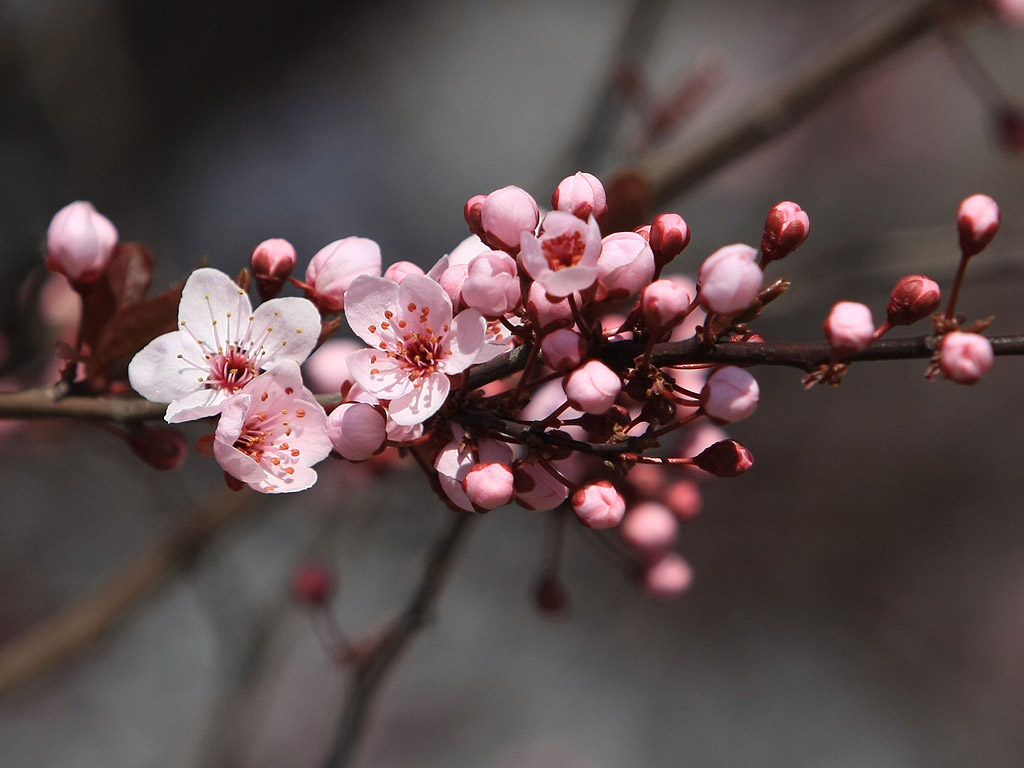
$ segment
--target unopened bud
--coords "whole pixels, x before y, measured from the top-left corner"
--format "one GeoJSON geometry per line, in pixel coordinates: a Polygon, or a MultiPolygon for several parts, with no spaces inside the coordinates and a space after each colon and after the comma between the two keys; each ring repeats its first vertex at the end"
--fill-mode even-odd
{"type": "Polygon", "coordinates": [[[91,283],[99,279],[106,269],[118,244],[118,233],[112,222],[97,211],[90,202],[76,201],[59,210],[52,219],[47,232],[47,244],[46,265],[49,270],[65,275],[72,283],[91,283]]]}
{"type": "Polygon", "coordinates": [[[483,204],[487,197],[486,195],[475,195],[468,200],[464,207],[464,216],[471,233],[482,238],[484,230],[482,225],[481,216],[483,204]]]}
{"type": "Polygon", "coordinates": [[[524,190],[515,186],[506,186],[487,195],[480,207],[480,222],[482,231],[478,234],[489,247],[513,254],[518,253],[522,232],[535,232],[540,220],[539,208],[533,198],[524,190]]]}
{"type": "Polygon", "coordinates": [[[383,447],[387,438],[386,427],[386,418],[381,407],[359,402],[343,403],[333,410],[328,417],[326,425],[327,434],[335,450],[345,459],[356,462],[368,459],[383,447]]]}
{"type": "Polygon", "coordinates": [[[682,252],[689,243],[691,236],[690,229],[682,217],[674,213],[665,213],[656,217],[650,229],[650,244],[658,267],[662,268],[682,252]]]}
{"type": "Polygon", "coordinates": [[[567,177],[561,181],[552,196],[552,208],[572,214],[585,221],[592,215],[596,218],[602,217],[607,210],[607,198],[605,190],[601,182],[591,174],[583,172],[578,172],[573,176],[567,177]]]}
{"type": "Polygon", "coordinates": [[[697,483],[691,480],[680,480],[674,482],[665,489],[663,496],[663,502],[682,520],[690,520],[700,513],[703,506],[703,496],[697,483]]]}
{"type": "Polygon", "coordinates": [[[587,346],[582,336],[575,331],[567,328],[559,328],[544,336],[541,342],[541,349],[544,362],[554,370],[564,372],[571,371],[579,366],[586,354],[587,346]]]}
{"type": "Polygon", "coordinates": [[[994,362],[994,354],[990,341],[980,334],[956,331],[948,333],[943,337],[939,352],[940,356],[940,369],[944,377],[961,384],[975,384],[992,369],[994,362]]]}
{"type": "Polygon", "coordinates": [[[424,275],[424,270],[420,267],[412,262],[404,261],[399,261],[390,265],[384,273],[383,277],[400,284],[408,275],[424,275]]]}
{"type": "Polygon", "coordinates": [[[598,276],[607,293],[603,300],[620,300],[639,292],[650,283],[655,271],[655,266],[653,253],[645,238],[634,232],[616,232],[603,238],[599,257],[597,262],[598,276]]]}
{"type": "Polygon", "coordinates": [[[564,379],[563,388],[569,402],[573,407],[588,413],[599,414],[608,411],[621,391],[621,378],[601,361],[591,360],[564,379]]]}
{"type": "Polygon", "coordinates": [[[941,290],[936,282],[922,275],[910,275],[900,279],[893,290],[887,308],[887,321],[891,326],[910,325],[933,314],[939,307],[941,300],[941,290]]]}
{"type": "Polygon", "coordinates": [[[476,511],[486,512],[508,504],[514,496],[514,475],[508,464],[493,462],[491,463],[480,463],[473,466],[463,480],[463,490],[476,511]]]}
{"type": "Polygon", "coordinates": [[[638,550],[649,556],[659,556],[667,550],[675,540],[678,530],[678,520],[665,505],[655,502],[644,502],[631,508],[626,515],[620,528],[623,539],[638,550]]]}
{"type": "Polygon", "coordinates": [[[672,329],[686,317],[691,304],[691,297],[680,283],[662,278],[650,284],[643,291],[641,298],[641,307],[645,325],[652,335],[657,336],[672,329]]]}
{"type": "Polygon", "coordinates": [[[732,423],[746,418],[753,414],[759,402],[759,386],[754,376],[744,369],[734,366],[725,366],[717,369],[710,375],[700,394],[700,404],[706,415],[716,424],[732,423]]]}
{"type": "Polygon", "coordinates": [[[575,512],[580,522],[587,527],[595,529],[605,529],[615,527],[621,522],[625,512],[625,501],[623,497],[608,480],[603,479],[579,488],[572,497],[572,504],[575,512]]]}
{"type": "Polygon", "coordinates": [[[315,254],[306,271],[307,296],[324,312],[339,312],[343,310],[345,293],[357,276],[364,275],[380,276],[382,261],[380,246],[372,240],[353,236],[332,242],[315,254]]]}
{"type": "Polygon", "coordinates": [[[733,315],[747,308],[758,297],[763,281],[763,273],[755,261],[757,251],[753,248],[742,244],[734,244],[720,249],[707,258],[701,265],[698,278],[699,286],[699,299],[702,307],[709,312],[733,315]]]}
{"type": "Polygon", "coordinates": [[[764,264],[784,257],[798,248],[807,238],[810,226],[809,217],[797,203],[785,201],[778,204],[772,209],[767,217],[763,233],[761,248],[764,264]]]}
{"type": "Polygon", "coordinates": [[[643,574],[643,587],[645,591],[656,597],[665,599],[675,597],[688,589],[693,579],[693,571],[689,564],[680,556],[673,552],[667,552],[657,560],[647,565],[643,574]]]}
{"type": "Polygon", "coordinates": [[[256,281],[257,290],[262,301],[266,301],[277,296],[294,269],[297,259],[295,248],[286,240],[279,238],[264,240],[254,249],[251,259],[252,274],[256,281]]]}
{"type": "Polygon", "coordinates": [[[188,452],[188,445],[183,435],[176,430],[165,428],[153,428],[142,431],[129,433],[127,437],[128,442],[134,453],[149,465],[159,470],[168,470],[180,466],[186,459],[188,452]]]}
{"type": "Polygon", "coordinates": [[[319,607],[324,605],[331,599],[335,590],[335,578],[333,572],[326,564],[310,561],[300,565],[295,572],[292,585],[295,597],[301,601],[310,605],[319,607]]]}
{"type": "Polygon", "coordinates": [[[960,204],[957,215],[957,225],[959,232],[961,250],[965,258],[978,254],[991,242],[999,228],[1001,215],[998,205],[990,196],[977,194],[967,198],[960,204]]]}
{"type": "Polygon", "coordinates": [[[835,304],[824,325],[824,332],[834,353],[841,356],[853,355],[865,350],[870,344],[875,330],[870,308],[861,303],[844,301],[835,304]]]}
{"type": "Polygon", "coordinates": [[[724,478],[735,477],[747,471],[753,464],[753,456],[749,450],[734,440],[718,441],[693,458],[694,464],[701,469],[717,477],[724,478]]]}

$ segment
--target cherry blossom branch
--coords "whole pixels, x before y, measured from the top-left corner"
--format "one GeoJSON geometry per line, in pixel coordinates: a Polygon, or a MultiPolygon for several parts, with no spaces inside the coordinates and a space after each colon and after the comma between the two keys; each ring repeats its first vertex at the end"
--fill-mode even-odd
{"type": "Polygon", "coordinates": [[[0,695],[54,667],[78,650],[96,640],[115,625],[148,595],[168,579],[185,560],[196,555],[214,534],[246,513],[251,507],[252,495],[227,492],[210,505],[194,510],[162,538],[149,546],[131,562],[90,595],[58,614],[10,641],[0,649],[0,695]]]}
{"type": "Polygon", "coordinates": [[[445,532],[434,544],[418,587],[405,609],[388,628],[368,652],[363,655],[352,669],[349,688],[330,755],[325,763],[325,768],[342,768],[348,764],[361,732],[363,723],[374,696],[383,677],[395,662],[404,648],[429,618],[449,574],[459,545],[470,530],[474,515],[460,512],[453,515],[445,532]]]}

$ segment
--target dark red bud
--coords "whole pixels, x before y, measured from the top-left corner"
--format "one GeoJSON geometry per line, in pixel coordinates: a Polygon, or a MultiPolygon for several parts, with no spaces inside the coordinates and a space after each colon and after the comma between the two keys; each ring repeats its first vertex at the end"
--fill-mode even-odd
{"type": "Polygon", "coordinates": [[[310,561],[300,565],[295,573],[293,581],[293,591],[297,599],[312,606],[322,606],[328,602],[334,593],[335,589],[335,578],[332,570],[323,563],[310,561]]]}
{"type": "Polygon", "coordinates": [[[178,432],[172,429],[162,428],[154,428],[139,432],[130,433],[127,438],[129,444],[135,454],[152,467],[161,470],[168,470],[180,466],[188,455],[188,448],[185,438],[178,432]]]}
{"type": "Polygon", "coordinates": [[[737,476],[747,471],[753,464],[753,456],[749,450],[734,440],[724,440],[713,444],[693,459],[695,465],[713,475],[724,478],[737,476]]]}
{"type": "Polygon", "coordinates": [[[799,205],[790,201],[785,201],[778,204],[772,209],[767,217],[763,233],[761,248],[764,264],[784,257],[801,245],[808,236],[810,225],[809,218],[799,205]]]}
{"type": "Polygon", "coordinates": [[[887,320],[890,326],[908,325],[930,316],[938,310],[941,300],[941,294],[938,284],[923,275],[910,275],[900,279],[893,290],[887,308],[887,320]]]}

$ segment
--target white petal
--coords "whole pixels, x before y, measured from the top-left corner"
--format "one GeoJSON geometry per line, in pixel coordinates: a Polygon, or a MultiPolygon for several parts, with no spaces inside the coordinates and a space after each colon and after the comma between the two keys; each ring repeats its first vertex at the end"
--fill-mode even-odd
{"type": "Polygon", "coordinates": [[[411,392],[392,401],[388,408],[388,413],[395,422],[400,425],[412,425],[421,423],[432,416],[440,409],[448,395],[450,387],[450,382],[445,374],[434,374],[421,379],[421,386],[416,388],[411,392]]]}
{"type": "Polygon", "coordinates": [[[265,354],[259,355],[254,349],[253,356],[256,360],[291,360],[302,363],[314,349],[321,329],[320,314],[313,303],[304,298],[286,297],[271,300],[258,307],[252,315],[251,340],[258,340],[265,354]]]}
{"type": "Polygon", "coordinates": [[[475,362],[484,344],[487,325],[485,319],[477,310],[468,309],[459,313],[451,323],[449,332],[442,343],[446,354],[441,363],[441,368],[447,373],[459,373],[475,362]]]}
{"type": "Polygon", "coordinates": [[[224,273],[208,267],[195,270],[185,283],[178,312],[179,326],[185,328],[196,338],[216,350],[218,339],[223,343],[227,337],[229,326],[233,329],[237,320],[246,321],[253,311],[248,296],[224,273]]]}
{"type": "Polygon", "coordinates": [[[394,342],[394,333],[382,333],[380,326],[385,319],[385,311],[395,312],[398,303],[399,291],[399,284],[385,278],[364,275],[356,278],[348,289],[345,295],[345,315],[350,327],[364,342],[373,347],[377,347],[381,341],[394,342]]]}

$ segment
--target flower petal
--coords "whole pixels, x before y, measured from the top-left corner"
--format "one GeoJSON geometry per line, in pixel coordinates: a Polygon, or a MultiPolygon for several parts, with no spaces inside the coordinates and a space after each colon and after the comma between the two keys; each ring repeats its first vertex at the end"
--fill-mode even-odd
{"type": "Polygon", "coordinates": [[[392,400],[388,408],[388,413],[395,422],[400,425],[415,425],[423,422],[432,416],[441,408],[450,390],[450,381],[446,375],[439,373],[423,377],[419,381],[420,385],[407,394],[399,398],[392,400]]]}
{"type": "Polygon", "coordinates": [[[459,313],[451,323],[449,332],[444,340],[445,357],[441,361],[440,368],[446,373],[452,374],[461,372],[475,362],[484,344],[487,324],[481,313],[474,309],[468,309],[459,313]]]}
{"type": "MultiPolygon", "coordinates": [[[[354,280],[345,295],[345,315],[351,329],[367,344],[376,348],[383,341],[390,344],[395,344],[394,332],[380,327],[387,311],[394,313],[398,303],[399,293],[399,284],[385,278],[363,275],[354,280]]],[[[408,277],[402,284],[408,282],[408,277]]]]}

